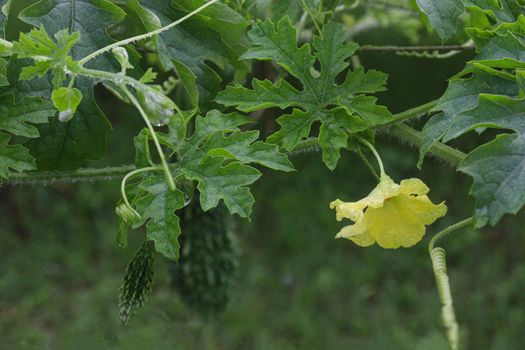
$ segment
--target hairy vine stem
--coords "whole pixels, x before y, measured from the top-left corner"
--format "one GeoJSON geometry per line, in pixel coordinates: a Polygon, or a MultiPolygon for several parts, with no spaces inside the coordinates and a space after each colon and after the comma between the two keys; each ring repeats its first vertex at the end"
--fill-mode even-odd
{"type": "Polygon", "coordinates": [[[439,99],[434,100],[422,105],[412,108],[400,113],[394,115],[394,117],[392,121],[381,126],[382,127],[398,123],[416,117],[420,116],[427,113],[433,109],[438,103],[439,99]]]}
{"type": "Polygon", "coordinates": [[[110,51],[114,48],[127,45],[132,43],[150,38],[163,32],[167,31],[171,29],[192,17],[205,9],[220,0],[211,0],[193,11],[184,16],[178,20],[156,30],[143,34],[119,41],[98,50],[88,55],[79,61],[79,63],[81,66],[100,55],[110,51]]]}
{"type": "MultiPolygon", "coordinates": [[[[466,154],[454,148],[439,142],[435,142],[430,148],[429,153],[457,168],[466,156],[466,154]]],[[[402,123],[400,123],[384,129],[389,133],[415,147],[420,147],[423,141],[422,133],[402,123]]]]}
{"type": "MultiPolygon", "coordinates": [[[[101,181],[117,179],[121,179],[128,173],[136,169],[135,165],[125,165],[125,166],[94,169],[81,169],[73,171],[39,172],[10,173],[7,179],[0,180],[0,184],[9,185],[68,183],[101,181]]],[[[421,133],[399,122],[416,117],[431,110],[436,101],[432,101],[425,104],[394,115],[394,117],[398,123],[384,128],[388,132],[411,145],[417,147],[419,147],[423,139],[421,133]]],[[[437,141],[430,149],[429,153],[447,162],[456,168],[466,155],[462,152],[437,141]]],[[[316,138],[309,138],[296,146],[289,154],[293,156],[307,152],[318,151],[320,149],[316,138]]],[[[93,73],[91,69],[89,73],[93,73]]]]}
{"type": "Polygon", "coordinates": [[[35,185],[39,184],[48,185],[56,183],[73,183],[82,182],[105,181],[120,179],[130,172],[136,169],[135,165],[123,165],[123,166],[99,168],[88,168],[71,171],[47,171],[16,173],[10,173],[7,179],[0,180],[0,184],[11,185],[35,185]]]}

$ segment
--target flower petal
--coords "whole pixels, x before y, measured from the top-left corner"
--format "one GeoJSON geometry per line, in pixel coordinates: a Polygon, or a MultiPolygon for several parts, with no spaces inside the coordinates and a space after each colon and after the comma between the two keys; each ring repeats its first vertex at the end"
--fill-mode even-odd
{"type": "Polygon", "coordinates": [[[375,243],[375,239],[370,235],[366,232],[368,227],[361,222],[351,225],[342,228],[340,232],[336,236],[336,238],[345,238],[351,240],[356,244],[363,247],[367,247],[372,245],[375,243]]]}
{"type": "Polygon", "coordinates": [[[369,229],[369,233],[377,242],[382,248],[390,248],[409,247],[418,243],[423,237],[426,231],[425,225],[429,225],[439,218],[445,215],[447,208],[443,203],[436,205],[431,202],[426,195],[416,197],[405,194],[401,194],[384,202],[383,207],[377,209],[373,208],[368,209],[363,220],[367,225],[369,229]]]}
{"type": "Polygon", "coordinates": [[[381,178],[379,183],[370,194],[366,197],[359,201],[360,202],[367,203],[365,205],[373,208],[377,208],[381,207],[386,199],[391,198],[399,194],[400,189],[400,185],[396,184],[389,176],[384,175],[381,178]]]}
{"type": "Polygon", "coordinates": [[[344,217],[353,221],[359,221],[363,216],[363,211],[366,207],[366,203],[354,202],[344,202],[338,199],[330,203],[330,208],[336,210],[336,220],[341,221],[344,217]]]}
{"type": "Polygon", "coordinates": [[[400,184],[400,192],[403,193],[410,195],[423,195],[427,194],[430,190],[426,184],[422,181],[419,179],[415,178],[411,178],[411,179],[402,180],[400,184]]]}

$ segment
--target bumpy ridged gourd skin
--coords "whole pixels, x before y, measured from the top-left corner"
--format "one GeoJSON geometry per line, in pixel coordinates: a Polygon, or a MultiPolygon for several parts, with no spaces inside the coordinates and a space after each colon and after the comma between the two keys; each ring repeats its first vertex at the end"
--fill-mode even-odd
{"type": "Polygon", "coordinates": [[[171,265],[172,284],[188,307],[204,318],[215,317],[227,308],[231,290],[237,274],[239,255],[238,243],[234,234],[231,216],[224,207],[220,206],[207,212],[203,212],[198,201],[193,202],[181,212],[182,237],[181,242],[181,253],[179,263],[171,265]]]}
{"type": "Polygon", "coordinates": [[[134,314],[137,308],[141,307],[151,292],[154,281],[154,274],[155,250],[153,241],[145,241],[140,247],[127,267],[123,285],[120,291],[119,301],[120,313],[118,322],[122,325],[126,325],[134,314]]]}

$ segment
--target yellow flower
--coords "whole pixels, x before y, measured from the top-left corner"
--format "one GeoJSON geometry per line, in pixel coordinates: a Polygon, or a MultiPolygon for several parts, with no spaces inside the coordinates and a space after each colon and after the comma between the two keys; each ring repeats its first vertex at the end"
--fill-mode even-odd
{"type": "Polygon", "coordinates": [[[377,242],[380,247],[387,248],[410,247],[419,242],[425,234],[426,226],[431,224],[436,220],[446,214],[447,208],[445,204],[441,203],[437,205],[433,204],[427,196],[429,189],[422,181],[416,178],[402,180],[400,184],[396,184],[389,176],[383,175],[375,189],[366,197],[356,202],[343,202],[339,199],[332,202],[329,207],[336,210],[336,217],[339,222],[344,218],[354,221],[353,225],[346,226],[337,234],[335,238],[346,238],[351,240],[359,246],[367,247],[377,242]]]}

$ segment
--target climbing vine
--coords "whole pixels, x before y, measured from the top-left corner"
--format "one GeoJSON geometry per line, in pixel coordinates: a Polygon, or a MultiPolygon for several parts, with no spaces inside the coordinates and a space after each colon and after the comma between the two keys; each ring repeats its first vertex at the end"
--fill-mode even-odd
{"type": "Polygon", "coordinates": [[[117,243],[126,249],[129,231],[145,227],[144,242],[129,265],[121,294],[121,323],[126,324],[153,287],[153,264],[156,252],[182,266],[174,265],[176,288],[188,289],[198,280],[200,291],[189,302],[206,315],[205,304],[218,311],[228,296],[211,300],[206,288],[230,286],[237,257],[231,234],[226,227],[209,223],[208,230],[221,232],[213,241],[204,231],[189,237],[187,232],[199,231],[190,220],[222,221],[227,213],[249,219],[255,199],[249,188],[262,176],[261,168],[286,172],[294,171],[293,154],[320,149],[323,163],[333,171],[347,151],[357,153],[379,182],[369,195],[356,202],[333,201],[337,220],[352,220],[336,235],[364,247],[377,243],[382,248],[412,247],[421,241],[434,222],[448,213],[446,203],[434,204],[428,196],[430,189],[418,177],[397,182],[386,174],[375,139],[386,133],[419,149],[419,169],[429,153],[473,179],[471,194],[475,200],[472,217],[442,230],[430,242],[429,250],[439,292],[444,326],[451,349],[458,349],[460,324],[456,319],[443,247],[434,247],[440,237],[469,225],[478,228],[497,224],[503,216],[517,214],[525,203],[525,83],[525,7],[520,0],[464,0],[393,2],[318,0],[284,1],[216,0],[37,1],[14,15],[12,0],[0,0],[0,182],[5,185],[121,179],[121,199],[114,210],[120,220],[117,243]],[[389,52],[404,56],[443,59],[468,50],[476,56],[452,78],[442,98],[394,115],[373,95],[388,88],[388,74],[361,66],[360,53],[389,52]],[[85,168],[86,161],[103,157],[111,119],[98,108],[94,91],[99,85],[136,110],[145,126],[134,139],[135,155],[133,164],[104,168],[85,168]],[[447,46],[360,46],[352,40],[365,24],[350,20],[353,11],[367,11],[376,24],[398,25],[414,35],[423,30],[434,31],[447,46]],[[446,144],[471,132],[489,134],[495,128],[496,136],[468,151],[454,148],[446,144]],[[258,117],[270,111],[276,117],[276,127],[266,136],[254,128],[258,117]],[[228,278],[218,274],[212,282],[203,273],[212,269],[207,254],[227,271],[228,278]],[[29,31],[8,35],[7,26],[18,19],[33,27],[29,31]],[[405,121],[427,115],[431,116],[420,131],[409,126],[405,121]],[[385,6],[393,10],[388,17],[376,15],[385,6]],[[228,251],[227,256],[215,255],[215,249],[228,251]],[[368,158],[371,154],[378,162],[378,170],[368,158]],[[199,256],[188,255],[192,248],[199,256]]]}

